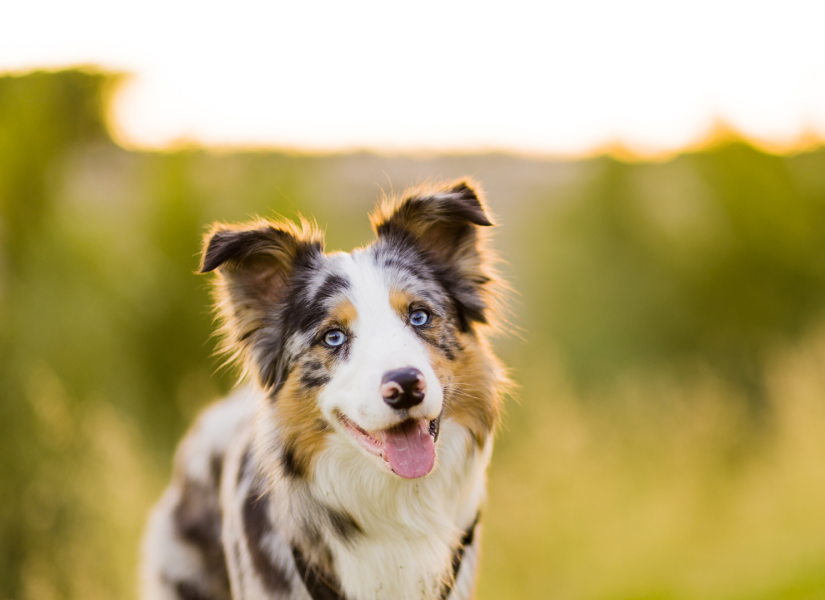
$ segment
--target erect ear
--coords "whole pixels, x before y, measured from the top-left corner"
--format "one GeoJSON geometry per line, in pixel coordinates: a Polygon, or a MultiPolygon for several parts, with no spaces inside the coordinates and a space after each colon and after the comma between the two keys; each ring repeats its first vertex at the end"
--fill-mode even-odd
{"type": "Polygon", "coordinates": [[[374,230],[380,239],[398,243],[412,241],[436,267],[434,275],[440,279],[456,304],[462,328],[466,329],[471,321],[487,323],[485,313],[492,301],[491,292],[485,287],[492,279],[491,255],[484,247],[484,235],[480,228],[493,225],[478,187],[467,179],[451,183],[407,191],[399,201],[384,202],[371,217],[374,230]]]}
{"type": "Polygon", "coordinates": [[[215,290],[218,312],[223,321],[225,348],[237,355],[261,355],[264,338],[268,338],[267,344],[271,345],[273,336],[277,337],[277,309],[287,290],[289,281],[295,270],[323,253],[322,235],[304,221],[300,229],[290,222],[262,221],[232,226],[217,223],[205,237],[200,273],[217,271],[215,290]]]}

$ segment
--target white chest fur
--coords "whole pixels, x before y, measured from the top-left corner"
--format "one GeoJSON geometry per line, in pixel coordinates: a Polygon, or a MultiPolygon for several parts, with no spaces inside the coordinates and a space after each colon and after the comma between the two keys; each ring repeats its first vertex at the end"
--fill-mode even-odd
{"type": "Polygon", "coordinates": [[[447,420],[442,425],[437,468],[425,479],[405,480],[365,462],[361,452],[343,439],[335,442],[319,457],[311,491],[316,500],[353,518],[363,531],[345,540],[330,531],[325,533],[325,542],[330,548],[343,593],[351,600],[426,600],[439,598],[443,585],[452,575],[453,553],[465,531],[475,520],[484,497],[485,475],[492,443],[480,450],[474,447],[467,430],[447,420]]]}

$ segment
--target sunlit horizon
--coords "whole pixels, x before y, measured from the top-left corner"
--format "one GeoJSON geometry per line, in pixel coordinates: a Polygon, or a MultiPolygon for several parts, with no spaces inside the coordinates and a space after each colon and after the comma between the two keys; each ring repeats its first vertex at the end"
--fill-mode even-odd
{"type": "Polygon", "coordinates": [[[285,148],[310,151],[449,152],[498,151],[575,157],[615,148],[639,155],[665,154],[694,147],[716,134],[721,124],[764,147],[783,151],[825,140],[825,4],[813,2],[784,2],[780,13],[773,4],[752,2],[630,3],[589,2],[560,5],[512,4],[506,9],[470,3],[421,3],[413,9],[383,3],[275,5],[241,1],[229,13],[218,5],[184,2],[171,5],[152,0],[135,7],[92,0],[69,5],[38,1],[6,7],[9,26],[0,40],[0,73],[87,65],[129,75],[113,97],[111,125],[116,141],[130,148],[161,149],[190,144],[234,148],[285,148]]]}

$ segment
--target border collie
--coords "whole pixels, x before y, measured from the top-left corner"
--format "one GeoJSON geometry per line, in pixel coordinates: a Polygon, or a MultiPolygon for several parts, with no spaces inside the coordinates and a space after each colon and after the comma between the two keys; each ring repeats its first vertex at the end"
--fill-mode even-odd
{"type": "Polygon", "coordinates": [[[143,598],[150,600],[292,599],[297,600],[456,600],[472,598],[479,556],[480,509],[485,497],[485,478],[506,377],[486,338],[496,322],[499,284],[485,240],[491,218],[475,183],[463,181],[411,190],[396,199],[385,198],[371,218],[376,241],[350,253],[324,253],[322,235],[311,224],[261,220],[241,225],[216,225],[206,237],[200,272],[215,272],[215,293],[226,349],[242,367],[249,385],[204,411],[176,453],[172,482],[150,516],[143,549],[143,598]]]}

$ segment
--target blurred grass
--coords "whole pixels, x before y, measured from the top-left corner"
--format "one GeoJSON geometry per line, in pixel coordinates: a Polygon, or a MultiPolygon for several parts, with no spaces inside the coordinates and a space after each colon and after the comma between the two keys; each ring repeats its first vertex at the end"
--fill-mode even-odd
{"type": "Polygon", "coordinates": [[[825,599],[825,188],[825,151],[790,156],[768,156],[735,137],[664,163],[627,164],[608,157],[570,163],[500,155],[411,157],[362,154],[310,156],[272,152],[220,152],[194,148],[171,152],[128,152],[112,144],[105,127],[106,102],[118,78],[78,70],[0,78],[0,600],[134,598],[138,540],[146,511],[167,481],[173,447],[199,408],[227,391],[234,378],[211,357],[214,343],[206,284],[194,274],[202,231],[213,220],[235,221],[254,214],[313,215],[328,231],[328,249],[348,249],[371,239],[366,213],[383,187],[398,189],[426,178],[473,175],[483,182],[501,223],[495,243],[506,259],[505,274],[520,294],[513,303],[513,320],[521,333],[496,343],[521,386],[519,403],[511,402],[492,466],[479,598],[638,599],[825,599]]]}
{"type": "Polygon", "coordinates": [[[525,402],[546,401],[530,410],[531,424],[509,433],[495,456],[485,534],[485,564],[480,597],[632,599],[825,598],[825,435],[825,328],[820,327],[802,344],[777,350],[768,360],[765,402],[773,415],[755,440],[745,397],[707,370],[686,380],[673,374],[629,374],[584,402],[564,381],[550,355],[545,363],[552,366],[524,374],[525,402]]]}

